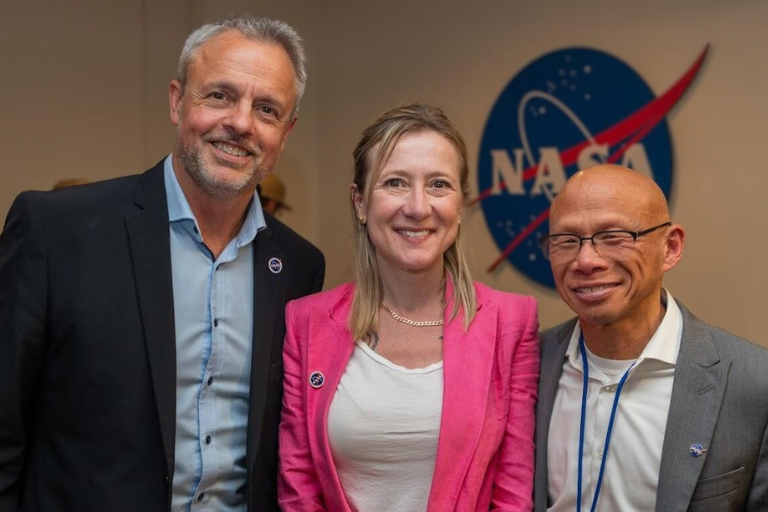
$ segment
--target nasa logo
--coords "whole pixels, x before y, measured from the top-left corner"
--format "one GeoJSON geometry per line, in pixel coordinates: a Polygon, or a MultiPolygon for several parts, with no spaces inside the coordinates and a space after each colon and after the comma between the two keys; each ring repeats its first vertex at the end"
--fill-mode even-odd
{"type": "Polygon", "coordinates": [[[275,257],[272,257],[268,262],[268,266],[271,272],[275,274],[281,273],[282,269],[282,264],[281,260],[275,257]]]}
{"type": "Polygon", "coordinates": [[[657,97],[640,76],[628,65],[610,54],[594,49],[570,48],[554,51],[532,62],[514,77],[502,92],[488,118],[481,142],[478,166],[478,197],[472,202],[480,202],[489,229],[501,253],[487,270],[492,272],[504,259],[536,282],[554,288],[554,281],[549,265],[539,250],[539,241],[548,234],[549,205],[569,177],[582,169],[602,163],[618,163],[652,177],[668,198],[672,186],[673,154],[669,129],[665,117],[685,93],[698,73],[708,50],[707,46],[687,72],[661,96],[657,97]]]}

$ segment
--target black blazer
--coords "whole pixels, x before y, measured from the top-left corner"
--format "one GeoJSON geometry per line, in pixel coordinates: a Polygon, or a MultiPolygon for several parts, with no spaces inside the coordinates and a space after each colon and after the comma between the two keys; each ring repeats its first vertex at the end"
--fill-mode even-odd
{"type": "MultiPolygon", "coordinates": [[[[17,196],[0,237],[0,512],[74,511],[147,512],[169,510],[175,445],[175,336],[168,214],[162,162],[144,174],[51,192],[26,192],[17,196]]],[[[267,228],[254,241],[255,307],[247,454],[249,511],[276,510],[277,436],[282,398],[282,346],[284,335],[284,303],[322,289],[325,259],[316,248],[266,213],[267,228]],[[282,260],[283,271],[274,275],[267,264],[273,256],[282,260]]]]}

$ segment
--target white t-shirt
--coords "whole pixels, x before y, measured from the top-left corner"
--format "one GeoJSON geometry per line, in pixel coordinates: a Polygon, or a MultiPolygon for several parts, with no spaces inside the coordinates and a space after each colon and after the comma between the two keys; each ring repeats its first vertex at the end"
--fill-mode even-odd
{"type": "Polygon", "coordinates": [[[348,502],[354,512],[396,511],[401,512],[422,512],[426,510],[435,464],[442,409],[443,383],[442,361],[420,369],[408,369],[394,364],[373,351],[363,341],[358,341],[339,384],[329,410],[328,421],[328,433],[332,457],[348,502]]]}

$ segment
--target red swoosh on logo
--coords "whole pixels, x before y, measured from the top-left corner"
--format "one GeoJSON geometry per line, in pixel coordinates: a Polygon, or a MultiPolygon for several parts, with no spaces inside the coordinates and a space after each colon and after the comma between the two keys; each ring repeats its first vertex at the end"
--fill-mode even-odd
{"type": "MultiPolygon", "coordinates": [[[[646,136],[668,113],[679,101],[691,85],[698,73],[709,50],[709,43],[693,64],[680,79],[663,94],[612,126],[594,136],[595,141],[599,144],[606,143],[613,146],[626,139],[623,145],[607,158],[607,163],[612,163],[618,161],[627,149],[634,143],[646,136]]],[[[492,272],[519,244],[539,227],[549,216],[549,207],[540,214],[511,241],[500,255],[490,266],[487,271],[492,272]]],[[[590,141],[584,141],[561,152],[562,163],[566,167],[575,163],[580,152],[588,145],[590,141]]],[[[473,205],[488,198],[492,193],[489,187],[466,205],[473,205]]],[[[537,166],[530,166],[523,171],[523,180],[529,180],[535,178],[537,166]]],[[[500,189],[506,189],[505,182],[500,182],[500,189]]]]}

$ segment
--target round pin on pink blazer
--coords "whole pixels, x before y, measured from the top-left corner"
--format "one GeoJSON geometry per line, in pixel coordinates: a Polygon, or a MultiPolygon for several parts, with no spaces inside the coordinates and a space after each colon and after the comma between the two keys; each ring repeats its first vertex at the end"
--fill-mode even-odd
{"type": "MultiPolygon", "coordinates": [[[[451,281],[447,279],[443,357],[444,385],[442,414],[435,469],[428,501],[428,512],[531,511],[534,468],[534,415],[539,367],[537,304],[534,298],[494,290],[475,282],[479,307],[475,318],[465,333],[461,314],[449,321],[449,314],[453,306],[451,281]]],[[[284,512],[351,512],[334,466],[328,441],[327,416],[336,389],[355,345],[347,325],[355,285],[345,284],[332,290],[290,302],[286,309],[286,335],[284,351],[284,402],[279,434],[280,472],[278,486],[278,501],[284,512]]]]}

